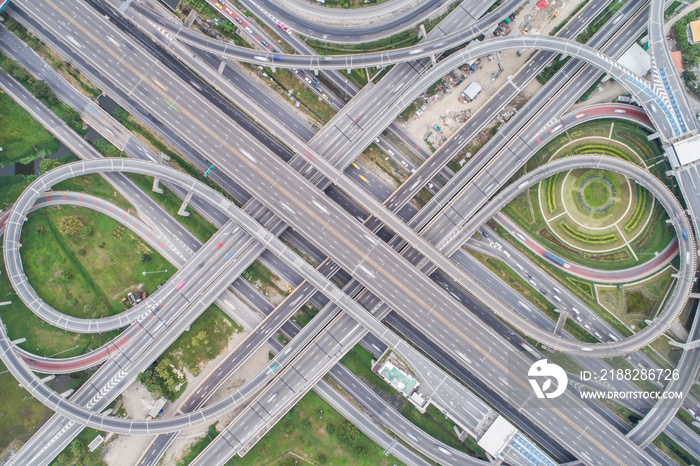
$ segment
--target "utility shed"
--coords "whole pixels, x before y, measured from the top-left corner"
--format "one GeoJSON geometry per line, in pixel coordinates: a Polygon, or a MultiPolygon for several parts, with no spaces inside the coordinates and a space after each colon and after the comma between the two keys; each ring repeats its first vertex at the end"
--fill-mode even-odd
{"type": "Polygon", "coordinates": [[[517,430],[513,425],[502,416],[498,416],[498,417],[479,440],[477,444],[481,447],[493,457],[497,457],[517,430]]]}
{"type": "Polygon", "coordinates": [[[616,61],[621,65],[627,68],[640,77],[644,76],[651,70],[651,57],[643,48],[636,43],[635,43],[616,61]]]}
{"type": "Polygon", "coordinates": [[[471,101],[475,99],[477,96],[482,90],[482,88],[479,83],[475,82],[471,82],[463,92],[464,97],[465,97],[471,101]]]}

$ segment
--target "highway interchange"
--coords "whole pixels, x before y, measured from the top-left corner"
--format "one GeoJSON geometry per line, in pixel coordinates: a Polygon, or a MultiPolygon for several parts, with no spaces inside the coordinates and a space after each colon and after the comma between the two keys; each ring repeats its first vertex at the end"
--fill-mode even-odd
{"type": "MultiPolygon", "coordinates": [[[[323,195],[319,196],[310,183],[283,164],[267,148],[248,138],[235,147],[219,136],[229,130],[224,130],[225,124],[229,124],[226,116],[202,99],[187,85],[178,87],[177,78],[158,66],[157,62],[144,61],[142,70],[106,59],[112,65],[99,64],[97,55],[93,52],[91,57],[84,52],[77,51],[84,60],[91,61],[99,70],[109,65],[119,69],[120,80],[112,84],[132,91],[136,88],[141,95],[134,93],[139,104],[164,121],[172,117],[160,97],[167,99],[165,92],[174,92],[179,96],[175,101],[182,102],[177,131],[180,137],[202,152],[239,186],[243,186],[288,225],[292,226],[306,238],[310,239],[321,251],[354,277],[385,305],[379,306],[376,310],[389,309],[386,305],[409,320],[413,326],[425,333],[433,333],[442,327],[444,341],[439,341],[443,351],[449,352],[471,365],[476,357],[502,368],[506,363],[504,357],[485,350],[498,341],[498,345],[509,346],[499,335],[468,315],[455,316],[442,314],[439,310],[460,305],[458,300],[441,290],[439,286],[414,269],[389,248],[362,231],[368,231],[357,223],[354,216],[348,215],[323,195]],[[199,124],[196,114],[197,108],[204,108],[218,116],[208,125],[199,124]],[[196,135],[198,131],[207,133],[219,149],[225,146],[227,155],[214,151],[208,140],[196,135]],[[466,335],[458,330],[468,326],[484,329],[481,338],[476,335],[466,335]],[[237,159],[236,165],[241,168],[245,167],[246,173],[235,172],[224,168],[230,162],[231,156],[237,159]],[[449,338],[472,344],[455,353],[454,343],[450,349],[449,338]],[[151,83],[156,80],[168,90],[164,91],[156,86],[141,87],[139,81],[151,83]],[[271,169],[262,174],[256,167],[262,164],[271,169]],[[415,294],[412,290],[421,290],[422,295],[415,294]],[[186,129],[191,120],[194,125],[186,129]],[[129,77],[132,72],[138,79],[129,77]],[[155,94],[156,98],[152,98],[149,93],[155,94]],[[196,104],[191,107],[188,101],[196,104]],[[346,248],[343,253],[339,249],[346,248]],[[182,112],[186,114],[183,120],[182,112]]],[[[419,258],[415,251],[426,257],[453,279],[463,285],[475,282],[464,270],[428,242],[405,225],[402,220],[391,213],[399,209],[387,209],[346,177],[341,170],[348,165],[340,158],[328,162],[319,154],[327,152],[322,146],[314,145],[312,140],[309,145],[298,151],[296,170],[305,169],[305,162],[310,163],[331,182],[338,186],[379,221],[385,224],[413,247],[414,251],[404,254],[409,260],[419,258]]],[[[551,346],[585,355],[600,354],[625,354],[646,344],[665,330],[680,310],[692,285],[695,267],[695,247],[691,237],[680,244],[682,249],[681,260],[682,273],[677,285],[681,291],[676,297],[676,301],[670,304],[662,319],[649,327],[647,333],[641,332],[629,339],[605,345],[586,345],[555,337],[548,331],[544,333],[490,295],[486,289],[479,298],[487,307],[497,312],[501,309],[512,312],[509,316],[517,323],[516,327],[522,330],[526,329],[540,341],[546,342],[551,346]]],[[[234,207],[227,201],[210,197],[205,205],[221,207],[234,217],[235,222],[258,242],[248,243],[260,245],[258,252],[250,252],[250,258],[267,249],[305,278],[313,289],[320,291],[337,304],[347,313],[345,335],[356,335],[346,329],[361,327],[376,334],[378,330],[386,328],[381,322],[369,315],[341,293],[322,276],[306,264],[301,264],[275,237],[278,233],[273,229],[273,236],[252,224],[252,218],[240,211],[230,212],[234,207]]],[[[603,432],[594,433],[587,427],[606,422],[596,416],[589,420],[582,420],[583,414],[571,414],[568,410],[580,409],[577,401],[568,395],[560,400],[567,409],[567,414],[558,417],[566,422],[558,424],[564,432],[552,433],[554,439],[576,456],[581,453],[583,461],[606,463],[620,462],[620,458],[639,458],[639,462],[648,462],[649,458],[615,430],[608,428],[603,432]],[[615,443],[621,447],[613,452],[603,446],[613,438],[615,443]],[[565,429],[573,429],[568,434],[565,429]]],[[[84,409],[70,403],[71,409],[64,408],[57,395],[46,392],[43,385],[32,378],[25,370],[24,375],[17,374],[47,403],[51,403],[60,413],[80,422],[95,426],[110,426],[109,430],[124,432],[124,427],[118,427],[114,420],[86,413],[84,409]]],[[[306,380],[284,380],[282,375],[272,381],[269,390],[280,384],[297,384],[298,388],[290,393],[286,404],[280,403],[283,397],[263,400],[258,397],[257,403],[264,402],[270,406],[268,412],[275,412],[273,419],[282,415],[291,404],[314,385],[306,380]]],[[[683,231],[692,232],[685,216],[675,200],[667,191],[657,190],[662,202],[666,199],[665,204],[680,238],[683,231]]],[[[220,436],[223,441],[214,442],[201,461],[208,465],[206,458],[219,460],[224,452],[229,458],[239,446],[231,444],[232,433],[220,436]],[[210,456],[217,451],[219,455],[210,456]]],[[[391,330],[387,330],[378,337],[387,345],[392,347],[410,361],[422,361],[421,356],[410,349],[391,330]]],[[[172,420],[160,420],[150,424],[134,422],[131,426],[148,432],[177,430],[182,424],[172,420]]],[[[18,218],[11,219],[8,225],[11,234],[5,236],[5,252],[16,250],[13,246],[17,243],[20,213],[18,218]]],[[[334,358],[318,366],[294,362],[289,364],[301,364],[312,375],[318,378],[336,363],[338,358],[334,358]]],[[[496,374],[483,380],[504,397],[512,396],[498,379],[502,377],[496,374]]],[[[680,125],[674,119],[660,118],[659,128],[671,137],[675,135],[673,124],[680,125]]],[[[444,73],[452,63],[440,68],[449,58],[437,63],[428,74],[432,80],[444,73]]],[[[7,261],[16,267],[11,275],[18,285],[27,283],[21,279],[21,264],[16,261],[7,261]]],[[[84,22],[81,28],[88,38],[99,45],[99,40],[84,29],[91,26],[87,18],[83,18],[84,22]]],[[[199,264],[195,258],[177,273],[188,276],[188,268],[199,264]]],[[[15,353],[6,339],[2,351],[9,358],[15,353]]],[[[693,363],[684,381],[692,380],[697,369],[697,364],[693,363]]],[[[535,423],[541,429],[550,430],[551,423],[536,419],[535,423]]],[[[525,377],[503,370],[504,375],[522,381],[525,377]]],[[[105,171],[123,167],[94,163],[105,171]]],[[[662,183],[642,176],[641,180],[648,181],[651,188],[662,183]]],[[[609,168],[618,171],[624,170],[620,163],[612,162],[609,168]]],[[[253,433],[264,433],[270,426],[261,424],[253,433]]],[[[269,228],[281,224],[269,218],[264,227],[269,228]]],[[[162,166],[153,169],[167,178],[167,170],[162,166]]],[[[212,284],[197,292],[205,293],[212,288],[211,299],[215,299],[212,284]]],[[[533,39],[530,45],[543,49],[545,40],[540,43],[533,39]]],[[[620,77],[628,74],[615,67],[607,67],[608,72],[621,71],[620,77]]],[[[429,374],[420,373],[427,385],[431,386],[429,374]]],[[[653,425],[653,430],[663,429],[666,423],[660,422],[653,425]]],[[[247,424],[237,423],[234,428],[255,425],[255,419],[247,424]]],[[[49,30],[61,27],[44,22],[43,26],[49,30]]],[[[414,85],[411,91],[415,94],[422,87],[423,83],[414,85]]],[[[163,344],[170,340],[165,338],[156,348],[161,350],[168,346],[163,344]]],[[[647,433],[639,443],[644,444],[652,439],[647,433]]],[[[474,225],[478,226],[491,217],[486,215],[485,220],[475,220],[474,225]]],[[[138,371],[137,364],[131,371],[131,381],[138,371]]],[[[34,199],[24,202],[27,209],[33,205],[34,199]]],[[[583,49],[566,49],[571,54],[578,53],[583,49]]],[[[264,215],[262,211],[249,208],[253,214],[264,215]]],[[[429,274],[435,269],[429,265],[423,270],[429,274]]],[[[556,45],[547,45],[555,50],[563,43],[559,40],[556,45]]],[[[590,59],[595,55],[583,53],[579,56],[590,59]]],[[[647,96],[639,102],[655,102],[647,96]]],[[[102,21],[102,17],[94,14],[93,21],[102,21]]],[[[464,392],[461,397],[470,396],[463,388],[455,388],[464,392]]],[[[14,358],[13,366],[22,364],[19,359],[14,358]]],[[[30,12],[32,7],[17,1],[30,12]]],[[[61,8],[69,12],[71,7],[63,4],[61,8]]],[[[211,417],[201,417],[197,422],[204,422],[211,417]]],[[[590,163],[601,163],[604,159],[598,158],[590,163]]],[[[174,279],[170,282],[172,287],[180,282],[174,279]]],[[[111,31],[115,36],[122,40],[117,31],[111,31]]],[[[696,353],[687,350],[684,357],[696,353]]],[[[196,317],[196,310],[186,314],[196,317]]],[[[361,331],[352,342],[359,341],[361,331]]],[[[426,367],[435,366],[431,363],[423,362],[426,367]]],[[[169,322],[174,322],[177,317],[172,315],[169,322]]],[[[118,395],[117,387],[110,396],[118,395]]],[[[107,374],[110,370],[105,366],[102,370],[107,374]]],[[[521,354],[522,361],[530,360],[521,354]]],[[[464,61],[463,55],[455,63],[464,61]]],[[[345,352],[353,345],[345,345],[345,352]]],[[[526,416],[533,418],[537,415],[528,415],[525,408],[526,416]]],[[[37,306],[36,311],[47,310],[37,306]]],[[[526,42],[520,41],[517,49],[526,42]]],[[[270,339],[268,334],[261,342],[270,339]]],[[[233,279],[226,275],[224,281],[233,279]]],[[[508,401],[519,403],[516,398],[508,401]]],[[[25,291],[29,293],[30,287],[25,287],[25,291]]],[[[510,46],[499,46],[501,50],[510,46]]],[[[87,395],[83,395],[83,399],[88,401],[87,395]]],[[[320,334],[316,339],[322,342],[320,334]]],[[[237,402],[233,396],[230,402],[237,402]]],[[[92,323],[87,323],[89,331],[92,323]]],[[[119,379],[120,384],[127,379],[119,379]]],[[[480,51],[492,49],[485,47],[480,51]]],[[[223,233],[229,228],[224,226],[223,233]]],[[[471,291],[476,287],[468,286],[471,291]]],[[[33,296],[28,302],[35,301],[33,296]]],[[[74,21],[73,26],[80,26],[74,21]]],[[[173,303],[173,308],[179,307],[173,303]]],[[[137,167],[127,164],[131,168],[137,167]]],[[[440,461],[446,461],[444,457],[440,461]]]]}

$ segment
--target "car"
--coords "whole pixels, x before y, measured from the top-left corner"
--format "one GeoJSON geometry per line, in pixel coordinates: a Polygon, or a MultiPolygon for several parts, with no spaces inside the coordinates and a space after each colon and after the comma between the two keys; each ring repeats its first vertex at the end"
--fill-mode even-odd
{"type": "Polygon", "coordinates": [[[322,93],[322,97],[326,100],[328,100],[328,96],[324,93],[322,93]]]}
{"type": "Polygon", "coordinates": [[[380,142],[379,138],[375,138],[375,143],[379,144],[378,143],[380,142]]]}
{"type": "Polygon", "coordinates": [[[242,24],[242,19],[240,17],[236,16],[235,19],[236,22],[240,24],[242,24]]]}
{"type": "Polygon", "coordinates": [[[408,167],[408,163],[404,160],[400,160],[400,162],[404,167],[408,167]]]}
{"type": "Polygon", "coordinates": [[[269,43],[263,39],[264,40],[261,40],[262,45],[265,47],[269,47],[269,43]]]}
{"type": "Polygon", "coordinates": [[[253,34],[253,33],[252,29],[248,26],[246,26],[245,29],[247,33],[252,34],[253,34]]]}
{"type": "Polygon", "coordinates": [[[534,277],[533,276],[530,272],[527,272],[526,275],[530,278],[534,277]]]}
{"type": "Polygon", "coordinates": [[[428,184],[427,185],[429,189],[434,189],[435,187],[433,183],[432,182],[428,182],[428,184]]]}
{"type": "Polygon", "coordinates": [[[312,82],[311,82],[310,78],[306,77],[304,78],[306,83],[310,85],[311,85],[312,82]]]}
{"type": "Polygon", "coordinates": [[[543,289],[540,289],[541,294],[543,295],[547,295],[547,291],[543,289]]]}

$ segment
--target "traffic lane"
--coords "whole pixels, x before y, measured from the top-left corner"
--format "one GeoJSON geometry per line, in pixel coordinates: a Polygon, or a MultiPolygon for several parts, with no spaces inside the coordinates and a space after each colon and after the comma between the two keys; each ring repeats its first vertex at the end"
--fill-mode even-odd
{"type": "Polygon", "coordinates": [[[509,219],[502,215],[497,215],[496,220],[509,232],[531,251],[542,259],[547,260],[555,267],[563,271],[595,282],[614,283],[622,283],[634,281],[650,275],[664,267],[680,252],[677,238],[673,239],[661,252],[642,264],[623,270],[598,270],[580,266],[572,262],[566,261],[567,268],[553,261],[549,260],[544,256],[548,252],[552,253],[524,232],[516,227],[509,219]],[[527,239],[522,241],[518,234],[522,235],[527,239]]]}

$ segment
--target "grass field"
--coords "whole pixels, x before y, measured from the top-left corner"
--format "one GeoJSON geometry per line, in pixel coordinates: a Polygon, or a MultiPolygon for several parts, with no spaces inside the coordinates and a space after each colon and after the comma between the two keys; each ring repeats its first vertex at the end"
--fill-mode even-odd
{"type": "Polygon", "coordinates": [[[213,359],[221,353],[227,345],[230,337],[235,333],[239,332],[243,329],[215,305],[211,305],[208,309],[203,312],[191,325],[189,330],[184,332],[166,351],[159,359],[168,358],[181,368],[185,368],[194,375],[198,375],[204,363],[213,359]]]}
{"type": "Polygon", "coordinates": [[[255,465],[281,465],[332,464],[336,466],[351,465],[386,466],[403,464],[395,458],[384,456],[382,448],[360,432],[355,441],[343,440],[342,431],[348,428],[343,425],[348,422],[327,403],[314,392],[309,392],[242,458],[236,458],[228,463],[238,466],[255,465]]]}
{"type": "Polygon", "coordinates": [[[645,320],[652,319],[661,308],[662,303],[674,281],[671,276],[674,272],[672,268],[667,268],[653,278],[637,284],[625,285],[620,290],[615,286],[596,286],[600,302],[611,312],[628,326],[634,325],[639,328],[646,327],[645,320]]]}
{"type": "Polygon", "coordinates": [[[277,305],[282,302],[285,297],[291,292],[277,275],[272,272],[257,259],[244,272],[242,276],[268,298],[273,305],[277,305]]]}
{"type": "Polygon", "coordinates": [[[0,177],[0,209],[4,209],[15,202],[16,200],[22,192],[36,177],[35,175],[28,176],[20,175],[11,176],[6,176],[0,177]]]}
{"type": "Polygon", "coordinates": [[[432,405],[429,405],[425,414],[421,413],[411,404],[407,402],[401,410],[401,414],[418,427],[432,437],[456,449],[467,453],[475,457],[487,460],[487,457],[483,449],[477,445],[471,437],[467,437],[464,443],[460,442],[456,436],[453,428],[455,424],[448,419],[436,408],[432,405]]]}
{"type": "Polygon", "coordinates": [[[21,254],[26,275],[39,295],[55,308],[74,317],[96,318],[117,314],[125,310],[120,301],[130,291],[144,290],[151,294],[156,290],[157,284],[164,282],[176,271],[174,267],[123,226],[109,218],[89,209],[65,206],[42,209],[30,214],[23,229],[21,254]],[[59,230],[60,220],[67,216],[75,216],[92,229],[92,233],[84,237],[63,234],[59,230]],[[167,270],[167,273],[141,275],[143,271],[156,271],[167,270]],[[151,258],[149,262],[143,263],[145,255],[151,258]]]}
{"type": "Polygon", "coordinates": [[[669,437],[666,434],[662,433],[653,442],[653,444],[666,454],[673,460],[680,465],[700,465],[700,463],[695,458],[682,448],[669,437]]]}
{"type": "Polygon", "coordinates": [[[59,141],[55,138],[25,111],[21,106],[17,104],[3,92],[0,96],[0,137],[0,146],[3,150],[0,154],[0,167],[6,167],[16,162],[27,163],[42,156],[54,153],[60,146],[59,141]]]}
{"type": "Polygon", "coordinates": [[[33,434],[54,412],[29,395],[26,390],[18,386],[17,380],[8,372],[6,372],[6,368],[0,361],[0,391],[2,395],[2,405],[0,409],[0,451],[4,450],[13,440],[27,441],[33,434]]]}
{"type": "Polygon", "coordinates": [[[587,185],[584,191],[584,196],[586,201],[590,206],[595,207],[599,207],[605,204],[608,200],[610,196],[610,193],[605,184],[599,181],[594,181],[587,185]]]}
{"type": "MultiPolygon", "coordinates": [[[[77,334],[64,331],[45,323],[31,312],[16,296],[5,273],[0,276],[0,299],[13,302],[12,304],[0,307],[0,316],[7,328],[9,337],[14,340],[24,337],[28,340],[19,346],[41,356],[51,356],[61,352],[57,357],[69,357],[78,355],[87,350],[98,348],[118,335],[119,330],[101,334],[77,334]]],[[[5,271],[4,262],[0,255],[0,268],[5,271]]]]}

